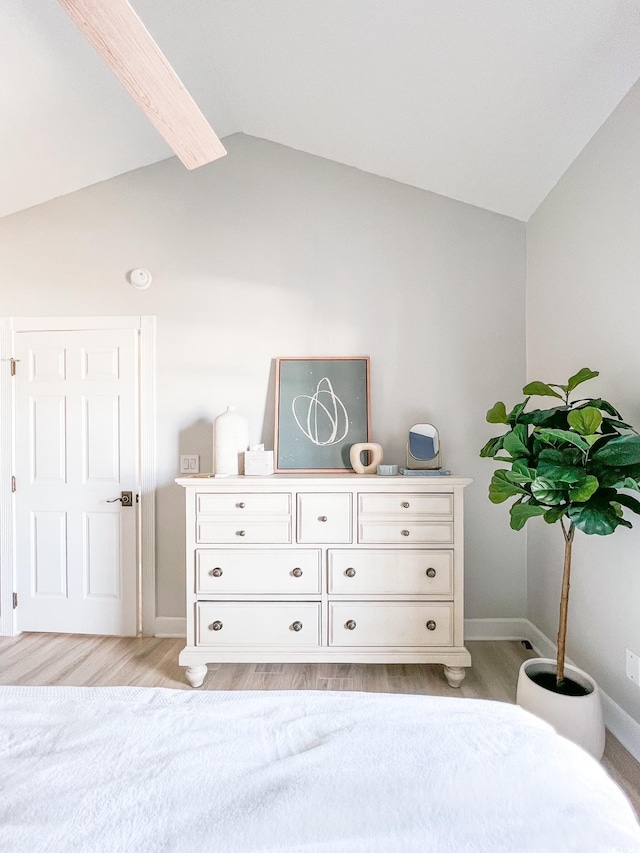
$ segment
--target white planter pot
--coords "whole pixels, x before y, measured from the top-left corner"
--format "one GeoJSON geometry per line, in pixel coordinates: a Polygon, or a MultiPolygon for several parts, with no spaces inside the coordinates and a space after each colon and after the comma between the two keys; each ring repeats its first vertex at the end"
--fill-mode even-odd
{"type": "Polygon", "coordinates": [[[531,675],[542,672],[556,674],[556,663],[554,659],[535,658],[525,661],[520,668],[517,689],[517,704],[552,725],[558,733],[581,746],[598,760],[602,757],[605,741],[605,733],[600,692],[596,683],[589,675],[572,666],[565,666],[565,675],[589,691],[585,696],[566,696],[540,686],[531,679],[531,675]]]}

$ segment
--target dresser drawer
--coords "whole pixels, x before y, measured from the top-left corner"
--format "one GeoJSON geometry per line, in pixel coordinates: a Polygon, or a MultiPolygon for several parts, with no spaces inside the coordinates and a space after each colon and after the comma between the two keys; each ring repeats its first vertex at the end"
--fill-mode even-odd
{"type": "Polygon", "coordinates": [[[452,544],[453,540],[453,522],[417,522],[412,520],[391,522],[383,521],[367,521],[359,522],[358,531],[358,542],[365,544],[452,544]]]}
{"type": "Polygon", "coordinates": [[[420,494],[416,493],[396,494],[387,493],[379,494],[359,493],[358,498],[359,514],[369,514],[406,517],[413,516],[440,516],[453,517],[453,496],[449,494],[420,494]]]}
{"type": "Polygon", "coordinates": [[[447,646],[453,644],[453,603],[377,602],[329,602],[329,629],[331,646],[401,647],[422,646],[447,646]]]}
{"type": "Polygon", "coordinates": [[[351,499],[350,493],[332,493],[326,494],[302,493],[297,496],[297,542],[302,543],[348,543],[352,542],[351,499]]]}
{"type": "Polygon", "coordinates": [[[197,549],[196,553],[196,592],[203,594],[320,594],[320,550],[277,550],[269,551],[247,550],[209,550],[197,549]]]}
{"type": "Polygon", "coordinates": [[[196,537],[198,544],[205,544],[230,543],[242,545],[247,544],[289,543],[291,539],[291,524],[288,519],[280,521],[262,521],[249,518],[230,520],[226,517],[219,519],[204,516],[197,518],[196,529],[196,537]]]}
{"type": "Polygon", "coordinates": [[[446,598],[453,596],[453,551],[408,550],[404,551],[382,550],[328,550],[328,593],[339,595],[405,595],[428,595],[446,598]]]}
{"type": "Polygon", "coordinates": [[[196,511],[197,515],[206,514],[228,514],[239,518],[245,515],[289,515],[291,511],[291,495],[286,493],[270,494],[236,494],[226,493],[224,494],[197,494],[196,499],[196,511]]]}
{"type": "Polygon", "coordinates": [[[214,647],[263,645],[270,646],[307,647],[320,645],[320,604],[312,602],[201,602],[196,605],[196,645],[214,647]]]}

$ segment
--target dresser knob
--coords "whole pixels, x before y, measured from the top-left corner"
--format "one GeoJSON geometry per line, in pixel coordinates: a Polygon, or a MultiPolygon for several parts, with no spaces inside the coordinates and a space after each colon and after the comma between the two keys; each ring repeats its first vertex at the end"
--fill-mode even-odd
{"type": "Polygon", "coordinates": [[[345,625],[346,629],[350,630],[351,631],[355,630],[356,626],[356,622],[353,620],[348,620],[345,625]]]}
{"type": "Polygon", "coordinates": [[[214,621],[209,627],[210,630],[216,631],[220,631],[223,627],[223,623],[220,621],[214,621]]]}
{"type": "Polygon", "coordinates": [[[410,503],[407,501],[403,501],[401,505],[402,505],[403,508],[408,508],[410,507],[410,503]]]}
{"type": "Polygon", "coordinates": [[[426,570],[426,576],[430,578],[434,578],[436,575],[436,570],[432,567],[431,567],[426,570]]]}
{"type": "Polygon", "coordinates": [[[426,628],[430,631],[434,631],[436,628],[436,622],[433,620],[428,620],[426,624],[426,628]]]}
{"type": "Polygon", "coordinates": [[[240,502],[236,504],[237,509],[238,508],[243,509],[245,508],[245,504],[244,502],[240,502]]]}
{"type": "Polygon", "coordinates": [[[244,537],[245,535],[245,531],[243,530],[239,530],[235,532],[237,536],[244,537]]]}
{"type": "Polygon", "coordinates": [[[298,567],[297,567],[293,569],[291,573],[294,577],[298,578],[302,576],[303,575],[303,571],[298,567]]]}
{"type": "Polygon", "coordinates": [[[297,632],[301,631],[303,626],[301,622],[300,621],[296,621],[290,626],[293,631],[297,632]]]}
{"type": "Polygon", "coordinates": [[[410,531],[406,529],[403,529],[401,532],[402,536],[408,537],[410,535],[410,531]]]}
{"type": "Polygon", "coordinates": [[[327,516],[322,516],[318,517],[318,519],[320,522],[327,522],[327,516]]]}
{"type": "Polygon", "coordinates": [[[349,567],[344,572],[347,577],[351,578],[355,576],[356,575],[356,571],[353,567],[349,567]]]}
{"type": "Polygon", "coordinates": [[[223,573],[223,571],[220,567],[216,567],[209,572],[210,576],[216,577],[221,577],[223,573]]]}

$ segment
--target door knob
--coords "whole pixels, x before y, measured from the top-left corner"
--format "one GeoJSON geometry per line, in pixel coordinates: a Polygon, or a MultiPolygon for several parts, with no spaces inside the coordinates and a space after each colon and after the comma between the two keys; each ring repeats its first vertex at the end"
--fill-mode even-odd
{"type": "Polygon", "coordinates": [[[133,498],[132,491],[122,491],[120,497],[111,500],[107,500],[108,503],[111,503],[119,501],[121,502],[122,506],[133,506],[133,498]]]}

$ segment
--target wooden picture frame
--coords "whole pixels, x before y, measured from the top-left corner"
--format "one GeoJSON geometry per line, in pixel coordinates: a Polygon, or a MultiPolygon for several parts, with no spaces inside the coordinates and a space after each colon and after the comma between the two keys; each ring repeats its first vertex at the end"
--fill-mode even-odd
{"type": "Polygon", "coordinates": [[[275,422],[274,453],[275,471],[279,473],[342,473],[353,470],[348,456],[352,445],[370,440],[370,357],[358,357],[280,357],[276,359],[275,386],[275,422]]]}

